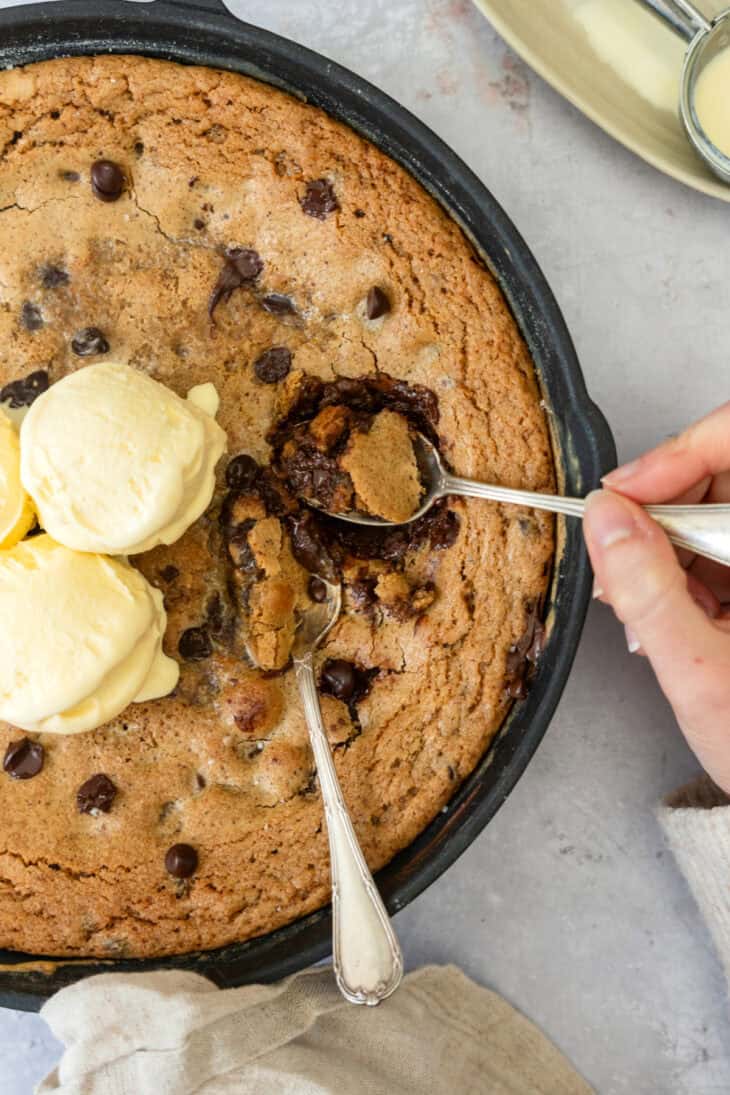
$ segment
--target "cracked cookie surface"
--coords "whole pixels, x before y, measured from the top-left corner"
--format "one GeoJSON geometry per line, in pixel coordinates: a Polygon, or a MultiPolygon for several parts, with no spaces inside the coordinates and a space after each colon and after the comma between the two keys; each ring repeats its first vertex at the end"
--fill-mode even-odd
{"type": "MultiPolygon", "coordinates": [[[[71,737],[32,736],[43,756],[31,779],[17,774],[38,751],[13,752],[15,771],[0,772],[0,946],[47,954],[121,956],[181,953],[259,935],[321,906],[329,897],[327,843],[306,729],[286,657],[296,608],[318,595],[311,564],[325,537],[343,581],[345,612],[318,657],[324,716],[347,801],[368,862],[376,870],[422,831],[477,763],[508,711],[527,649],[535,650],[534,606],[545,593],[554,547],[549,516],[471,501],[442,506],[417,532],[396,530],[383,540],[315,525],[280,494],[272,464],[272,433],[315,377],[333,407],[365,377],[377,393],[402,381],[438,412],[422,419],[455,472],[539,491],[554,486],[550,443],[529,355],[498,288],[454,223],[400,167],[343,126],[281,92],[233,74],[132,57],[62,59],[0,74],[0,387],[33,395],[69,372],[109,356],[143,370],[181,394],[208,380],[218,388],[231,461],[221,465],[215,504],[178,543],[134,560],[164,593],[169,617],[166,651],[181,661],[181,685],[165,700],[130,706],[120,718],[92,733],[71,737]],[[245,648],[252,634],[271,673],[255,670],[245,648]]],[[[0,723],[0,753],[22,735],[0,723]]],[[[331,412],[319,425],[323,437],[337,425],[331,412]]]]}

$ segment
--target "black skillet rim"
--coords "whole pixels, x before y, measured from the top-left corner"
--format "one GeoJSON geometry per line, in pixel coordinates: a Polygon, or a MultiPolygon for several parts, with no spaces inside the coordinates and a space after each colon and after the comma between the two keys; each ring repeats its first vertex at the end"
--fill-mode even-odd
{"type": "MultiPolygon", "coordinates": [[[[485,186],[437,136],[395,101],[358,76],[306,48],[235,18],[216,0],[162,0],[133,4],[117,0],[59,0],[49,3],[0,10],[0,66],[9,67],[60,56],[99,53],[136,53],[242,72],[298,94],[371,140],[418,179],[460,224],[499,281],[530,348],[550,409],[567,492],[580,494],[597,486],[601,475],[616,463],[615,445],[605,418],[588,396],[572,342],[555,299],[527,245],[485,186]]],[[[563,691],[576,651],[590,595],[591,575],[579,528],[569,524],[552,593],[553,631],[528,698],[516,706],[492,747],[446,808],[409,847],[378,874],[378,882],[391,912],[396,912],[438,878],[476,837],[506,799],[538,747],[563,691]]],[[[223,987],[279,979],[330,954],[331,919],[327,907],[267,935],[212,951],[160,959],[63,960],[0,950],[0,1006],[34,1011],[57,990],[91,973],[176,968],[199,972],[223,987]]]]}

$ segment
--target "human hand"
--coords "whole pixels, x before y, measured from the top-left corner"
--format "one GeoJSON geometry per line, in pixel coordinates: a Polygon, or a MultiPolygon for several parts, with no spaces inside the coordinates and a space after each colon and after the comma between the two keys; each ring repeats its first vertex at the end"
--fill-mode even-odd
{"type": "Polygon", "coordinates": [[[691,748],[715,782],[730,794],[730,569],[682,551],[679,558],[662,529],[635,503],[696,502],[730,502],[730,402],[647,454],[607,475],[602,482],[607,489],[593,493],[587,501],[583,528],[594,569],[597,595],[613,609],[626,628],[629,650],[647,655],[691,748]]]}

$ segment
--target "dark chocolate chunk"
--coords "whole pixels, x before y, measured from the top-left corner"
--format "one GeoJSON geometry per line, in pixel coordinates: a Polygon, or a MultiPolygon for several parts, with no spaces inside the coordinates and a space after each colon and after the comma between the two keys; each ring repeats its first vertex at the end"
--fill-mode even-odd
{"type": "Polygon", "coordinates": [[[244,453],[233,458],[226,467],[226,483],[228,487],[234,490],[244,491],[250,489],[254,484],[259,473],[259,466],[253,457],[244,453]]]}
{"type": "Polygon", "coordinates": [[[105,202],[113,202],[119,199],[124,189],[125,181],[124,173],[119,165],[112,161],[102,159],[97,161],[92,165],[90,174],[92,190],[96,197],[105,202]]]}
{"type": "MultiPolygon", "coordinates": [[[[423,524],[422,528],[426,533],[431,547],[435,549],[446,549],[452,547],[458,537],[460,522],[456,513],[445,508],[433,509],[422,518],[423,524]]],[[[416,528],[416,533],[420,532],[420,528],[416,528]]]]}
{"type": "Polygon", "coordinates": [[[257,493],[264,505],[268,514],[279,517],[292,512],[296,509],[296,504],[286,491],[285,487],[270,468],[264,468],[261,472],[256,482],[255,487],[257,493]]]}
{"type": "Polygon", "coordinates": [[[202,231],[205,227],[205,221],[200,218],[196,218],[193,223],[195,230],[202,231]]]}
{"type": "Polygon", "coordinates": [[[327,587],[324,581],[313,575],[309,580],[307,588],[310,599],[316,603],[324,603],[327,598],[327,587]]]}
{"type": "Polygon", "coordinates": [[[27,330],[31,332],[35,332],[39,330],[44,326],[44,322],[40,308],[33,302],[27,301],[23,303],[21,310],[21,324],[27,330]]]}
{"type": "Polygon", "coordinates": [[[9,402],[11,408],[16,409],[26,406],[30,406],[38,396],[48,390],[49,384],[49,377],[46,370],[38,370],[21,379],[11,382],[0,390],[0,402],[9,402]]]}
{"type": "Polygon", "coordinates": [[[103,355],[109,352],[110,346],[108,341],[103,332],[98,327],[87,327],[77,332],[73,338],[71,344],[72,351],[79,357],[85,357],[103,355]]]}
{"type": "Polygon", "coordinates": [[[289,453],[289,446],[281,458],[281,470],[291,491],[298,497],[320,506],[326,510],[343,512],[353,508],[353,484],[348,474],[340,469],[336,459],[322,452],[308,440],[300,440],[295,434],[294,451],[289,453]]]}
{"type": "Polygon", "coordinates": [[[365,210],[360,208],[354,209],[354,216],[359,219],[365,218],[366,214],[365,210]]]}
{"type": "Polygon", "coordinates": [[[80,813],[96,814],[109,812],[116,796],[117,790],[116,786],[107,775],[100,773],[91,777],[82,784],[77,793],[77,805],[80,813]]]}
{"type": "Polygon", "coordinates": [[[386,293],[377,286],[373,286],[368,292],[366,300],[366,314],[368,319],[373,320],[377,319],[390,312],[391,308],[390,300],[386,293]]]}
{"type": "Polygon", "coordinates": [[[169,564],[164,567],[159,573],[163,581],[170,583],[176,580],[180,573],[179,569],[175,565],[169,564]]]}
{"type": "Polygon", "coordinates": [[[60,177],[65,181],[71,183],[75,183],[80,181],[80,176],[79,172],[72,170],[64,170],[60,172],[60,177]]]}
{"type": "Polygon", "coordinates": [[[213,651],[212,644],[208,633],[204,627],[193,627],[184,631],[180,637],[178,645],[178,651],[183,658],[190,661],[199,661],[210,657],[213,651]]]}
{"type": "Polygon", "coordinates": [[[327,179],[312,180],[307,183],[304,197],[299,201],[305,214],[324,221],[332,213],[339,209],[339,203],[331,183],[327,179]]]}
{"type": "Polygon", "coordinates": [[[334,564],[320,528],[312,513],[306,512],[299,517],[291,519],[290,524],[292,551],[295,558],[306,570],[329,579],[334,579],[334,564]]]}
{"type": "Polygon", "coordinates": [[[536,670],[537,663],[544,649],[545,637],[545,629],[540,617],[541,606],[539,602],[533,602],[527,605],[528,616],[525,631],[519,641],[511,646],[507,654],[506,665],[507,682],[505,688],[506,698],[521,699],[527,695],[528,687],[536,670]]]}
{"type": "Polygon", "coordinates": [[[188,844],[179,843],[170,847],[165,856],[165,868],[169,874],[178,879],[187,879],[193,875],[198,865],[198,856],[196,850],[188,844]]]}
{"type": "Polygon", "coordinates": [[[144,153],[145,147],[144,143],[140,139],[134,143],[134,152],[137,157],[141,157],[144,153]]]}
{"type": "Polygon", "coordinates": [[[209,314],[212,319],[216,308],[221,301],[227,301],[236,289],[254,284],[264,268],[264,262],[256,250],[243,248],[228,248],[224,255],[224,264],[210,297],[208,307],[209,314]]]}
{"type": "Polygon", "coordinates": [[[292,356],[288,348],[284,347],[272,347],[260,355],[254,363],[254,371],[259,380],[265,383],[276,383],[284,379],[288,374],[291,368],[292,356]]]}
{"type": "Polygon", "coordinates": [[[60,267],[48,265],[42,268],[40,272],[40,280],[43,288],[50,289],[56,288],[62,285],[68,284],[70,277],[67,271],[60,267]]]}
{"type": "Polygon", "coordinates": [[[296,314],[296,307],[292,299],[287,295],[275,293],[265,295],[261,300],[261,305],[266,312],[278,316],[283,315],[296,314]]]}
{"type": "Polygon", "coordinates": [[[24,780],[32,778],[40,773],[44,764],[44,750],[42,745],[27,738],[21,738],[9,744],[4,755],[3,766],[4,771],[13,779],[24,780]]]}
{"type": "Polygon", "coordinates": [[[320,679],[320,687],[321,691],[349,704],[356,703],[366,695],[370,687],[373,671],[365,671],[343,659],[328,659],[323,666],[320,679]]]}

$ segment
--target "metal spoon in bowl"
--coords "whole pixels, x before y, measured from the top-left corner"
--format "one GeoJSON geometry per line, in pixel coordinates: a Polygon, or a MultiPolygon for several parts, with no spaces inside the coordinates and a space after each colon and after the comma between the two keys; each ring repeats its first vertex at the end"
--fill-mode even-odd
{"type": "Polygon", "coordinates": [[[697,152],[716,175],[726,183],[730,183],[730,158],[711,141],[704,130],[696,110],[695,101],[698,78],[705,67],[717,54],[730,46],[730,9],[723,11],[713,19],[706,18],[690,0],[636,0],[688,43],[681,76],[679,112],[688,137],[697,152]]]}
{"type": "MultiPolygon", "coordinates": [[[[479,498],[534,508],[575,517],[583,517],[585,500],[485,484],[477,481],[452,475],[444,468],[436,448],[421,433],[414,436],[414,450],[425,491],[421,505],[405,524],[411,523],[429,511],[436,501],[450,495],[479,498]]],[[[652,505],[644,507],[647,513],[662,526],[675,545],[725,565],[730,565],[730,504],[652,505]]],[[[329,514],[339,519],[364,526],[393,526],[395,522],[353,511],[329,514]]]]}
{"type": "Polygon", "coordinates": [[[333,965],[338,987],[348,1001],[355,1004],[376,1005],[392,994],[399,985],[403,975],[402,954],[390,920],[360,847],[343,797],[322,718],[313,666],[313,656],[339,617],[341,609],[341,586],[322,580],[327,592],[322,603],[315,603],[301,615],[292,652],[295,674],[302,701],[320,785],[328,834],[331,864],[333,936],[333,965]]]}

